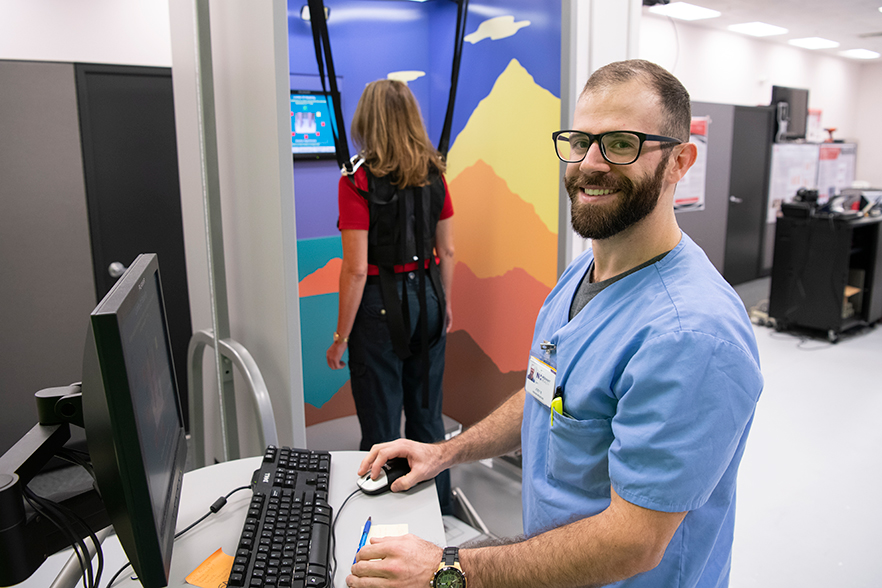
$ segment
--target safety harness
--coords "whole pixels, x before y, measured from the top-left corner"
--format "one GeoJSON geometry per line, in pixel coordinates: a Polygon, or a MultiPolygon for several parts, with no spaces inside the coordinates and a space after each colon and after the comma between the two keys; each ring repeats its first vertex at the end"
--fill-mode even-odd
{"type": "Polygon", "coordinates": [[[429,350],[442,336],[445,328],[446,302],[439,269],[434,252],[435,233],[445,200],[445,186],[439,174],[431,174],[428,186],[400,188],[394,185],[388,176],[376,177],[367,168],[368,190],[355,189],[367,200],[370,220],[368,235],[368,263],[377,266],[379,283],[392,345],[397,356],[402,360],[420,354],[423,374],[423,408],[428,408],[429,394],[429,350]],[[395,274],[395,266],[415,262],[417,267],[415,271],[418,277],[419,323],[420,340],[416,344],[411,337],[409,298],[405,286],[399,298],[397,282],[407,274],[395,274]],[[436,294],[441,315],[440,327],[436,333],[428,333],[427,288],[430,282],[436,294]]]}
{"type": "MultiPolygon", "coordinates": [[[[328,34],[323,0],[308,0],[317,63],[323,91],[331,96],[335,114],[335,123],[332,127],[335,140],[337,161],[343,175],[368,202],[370,220],[368,262],[378,267],[380,286],[394,351],[402,361],[418,353],[422,358],[423,380],[422,407],[426,409],[429,403],[429,349],[445,331],[446,302],[434,249],[435,231],[445,199],[445,189],[439,173],[431,174],[427,186],[403,188],[396,187],[389,177],[376,177],[367,169],[368,191],[356,187],[352,175],[365,162],[358,153],[350,158],[328,34]],[[411,340],[409,304],[405,289],[399,300],[394,266],[406,264],[417,261],[420,311],[420,342],[416,347],[411,340]],[[439,302],[442,319],[439,332],[433,335],[428,332],[427,298],[426,293],[427,281],[431,282],[439,302]],[[330,92],[325,84],[325,61],[330,92]]],[[[453,0],[458,6],[450,90],[447,109],[438,148],[443,158],[447,158],[468,8],[468,0],[453,0]]]]}

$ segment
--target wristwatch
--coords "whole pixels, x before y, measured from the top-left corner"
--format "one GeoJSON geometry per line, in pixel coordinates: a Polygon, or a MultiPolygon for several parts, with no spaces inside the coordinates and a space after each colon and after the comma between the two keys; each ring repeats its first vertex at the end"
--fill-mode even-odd
{"type": "Polygon", "coordinates": [[[466,577],[460,566],[457,547],[445,547],[443,554],[443,558],[431,582],[431,588],[466,588],[467,584],[466,577]]]}

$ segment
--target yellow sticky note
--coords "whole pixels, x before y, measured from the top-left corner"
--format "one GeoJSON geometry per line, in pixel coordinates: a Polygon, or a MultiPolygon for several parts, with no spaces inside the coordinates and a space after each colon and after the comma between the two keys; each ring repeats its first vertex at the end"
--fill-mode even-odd
{"type": "Polygon", "coordinates": [[[380,537],[402,536],[408,534],[408,526],[405,522],[404,524],[396,524],[372,525],[368,535],[367,543],[369,543],[371,538],[380,537]]]}
{"type": "Polygon", "coordinates": [[[225,587],[233,565],[234,557],[223,553],[222,549],[218,549],[201,564],[189,575],[185,579],[187,583],[200,588],[220,588],[225,587]]]}

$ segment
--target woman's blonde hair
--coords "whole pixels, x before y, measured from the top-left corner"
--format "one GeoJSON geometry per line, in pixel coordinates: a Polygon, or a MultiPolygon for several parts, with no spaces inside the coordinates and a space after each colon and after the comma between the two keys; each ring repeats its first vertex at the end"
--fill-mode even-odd
{"type": "Polygon", "coordinates": [[[352,136],[372,174],[379,177],[391,175],[394,184],[401,187],[420,186],[429,184],[429,173],[433,168],[442,174],[446,168],[444,160],[430,141],[422,119],[417,101],[405,83],[394,80],[377,80],[367,85],[359,101],[352,122],[352,136]]]}

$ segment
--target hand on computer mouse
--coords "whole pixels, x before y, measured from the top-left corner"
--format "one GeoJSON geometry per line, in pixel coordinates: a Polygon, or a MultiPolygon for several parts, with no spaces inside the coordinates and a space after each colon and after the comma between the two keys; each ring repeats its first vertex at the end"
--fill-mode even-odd
{"type": "Polygon", "coordinates": [[[375,445],[362,462],[358,470],[359,477],[366,475],[375,480],[379,477],[384,465],[388,461],[394,458],[405,458],[409,465],[410,471],[389,484],[391,490],[395,492],[406,491],[420,482],[433,478],[444,469],[439,445],[420,443],[404,439],[399,439],[394,441],[375,445]]]}
{"type": "Polygon", "coordinates": [[[392,484],[397,480],[410,472],[410,467],[406,458],[398,457],[389,460],[381,466],[381,471],[379,475],[376,479],[371,479],[371,472],[366,473],[358,479],[357,485],[365,494],[374,495],[383,493],[391,489],[392,484]]]}

